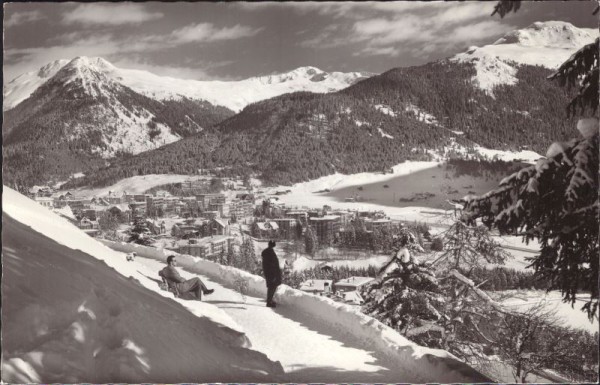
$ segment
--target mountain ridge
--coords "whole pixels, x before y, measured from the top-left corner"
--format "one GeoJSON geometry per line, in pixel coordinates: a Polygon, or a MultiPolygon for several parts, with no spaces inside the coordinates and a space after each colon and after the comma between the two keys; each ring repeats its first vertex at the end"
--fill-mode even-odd
{"type": "MultiPolygon", "coordinates": [[[[339,91],[327,93],[293,92],[249,104],[239,113],[213,114],[212,124],[200,124],[197,117],[187,122],[199,105],[191,99],[185,107],[177,100],[150,98],[119,82],[101,82],[99,88],[119,83],[119,92],[105,100],[102,108],[109,109],[117,100],[137,120],[144,118],[137,127],[147,136],[164,125],[183,138],[151,151],[140,151],[111,160],[109,168],[96,163],[92,177],[79,179],[76,183],[101,183],[115,178],[150,173],[197,173],[199,169],[216,168],[222,174],[248,175],[254,173],[273,183],[298,182],[336,172],[350,173],[382,170],[406,160],[423,160],[476,155],[478,147],[500,150],[544,152],[550,142],[570,139],[573,122],[565,118],[563,110],[569,99],[568,92],[546,80],[551,70],[538,65],[522,64],[485,53],[484,58],[492,60],[490,69],[506,69],[511,81],[495,82],[494,73],[487,87],[482,87],[480,69],[486,61],[472,55],[460,60],[454,57],[418,66],[393,69],[357,82],[339,91]],[[191,127],[179,129],[184,122],[191,127]]],[[[299,78],[320,84],[329,75],[314,67],[301,67],[284,76],[254,78],[253,81],[287,85],[299,78]]],[[[38,106],[29,99],[7,112],[8,130],[14,129],[11,120],[26,119],[28,111],[42,111],[44,92],[37,92],[38,106]]],[[[112,148],[115,156],[114,140],[107,138],[99,144],[92,124],[86,143],[69,144],[71,153],[90,144],[112,148]]],[[[30,154],[19,153],[26,145],[8,148],[4,160],[18,160],[18,165],[33,161],[30,154]]],[[[561,29],[554,23],[533,25],[528,42],[537,41],[535,33],[546,30],[576,31],[576,27],[561,29]]],[[[507,38],[500,43],[469,50],[466,54],[485,51],[486,47],[507,47],[523,51],[521,45],[507,38]]],[[[31,144],[44,130],[18,121],[31,144]]],[[[46,115],[37,112],[36,120],[55,115],[46,110],[46,115]]],[[[577,48],[557,48],[560,56],[577,48]]],[[[100,73],[105,73],[107,65],[99,60],[100,73]]],[[[98,90],[92,87],[85,95],[92,95],[98,90]]],[[[550,42],[561,46],[558,38],[550,42]]],[[[83,91],[86,85],[75,82],[83,91]]]]}
{"type": "Polygon", "coordinates": [[[208,102],[238,112],[248,104],[294,91],[327,92],[339,90],[373,74],[362,72],[326,72],[312,66],[299,67],[293,70],[277,74],[252,77],[237,81],[202,81],[161,76],[142,70],[119,68],[101,57],[89,57],[81,56],[68,60],[62,59],[50,63],[37,70],[20,75],[5,85],[3,110],[10,110],[28,97],[45,82],[67,65],[85,71],[101,73],[107,78],[130,88],[134,91],[159,101],[168,100],[180,100],[184,98],[208,102]]]}

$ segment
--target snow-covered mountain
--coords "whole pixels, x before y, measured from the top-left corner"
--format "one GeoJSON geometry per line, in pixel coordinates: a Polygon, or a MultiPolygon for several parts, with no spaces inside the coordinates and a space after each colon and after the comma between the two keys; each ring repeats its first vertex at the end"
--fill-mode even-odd
{"type": "Polygon", "coordinates": [[[562,21],[547,21],[545,22],[535,22],[526,28],[509,32],[492,44],[481,47],[472,46],[465,52],[457,54],[450,59],[452,61],[473,63],[477,71],[477,75],[473,78],[474,83],[482,89],[489,91],[496,85],[517,83],[516,73],[518,65],[522,64],[543,66],[550,69],[555,69],[581,47],[592,42],[598,37],[599,33],[598,29],[581,28],[575,27],[570,23],[562,21]]]}
{"type": "MultiPolygon", "coordinates": [[[[33,79],[29,84],[34,87],[45,78],[51,75],[46,81],[41,83],[24,101],[17,106],[18,113],[9,112],[6,116],[6,122],[3,132],[8,143],[17,142],[27,139],[28,133],[35,137],[41,134],[28,130],[38,130],[31,123],[42,118],[47,122],[53,121],[53,127],[60,129],[62,135],[55,136],[58,140],[81,141],[88,142],[91,146],[84,149],[106,158],[114,156],[118,152],[138,153],[179,140],[182,136],[168,125],[156,119],[156,111],[149,106],[139,102],[137,96],[128,88],[112,78],[109,74],[115,69],[110,63],[100,58],[77,57],[56,70],[63,61],[58,61],[44,67],[45,71],[38,71],[37,78],[31,74],[23,79],[33,79]],[[25,127],[22,122],[28,122],[25,127]]],[[[19,87],[19,94],[24,95],[25,87],[19,87]]]]}
{"type": "MultiPolygon", "coordinates": [[[[200,100],[238,112],[248,104],[292,92],[303,91],[322,93],[335,91],[345,88],[359,80],[370,76],[373,74],[358,72],[343,73],[339,72],[326,72],[314,67],[301,67],[289,72],[273,75],[254,77],[238,81],[201,81],[160,76],[147,71],[131,69],[121,69],[101,58],[78,57],[72,60],[82,72],[102,74],[105,78],[122,85],[155,100],[180,100],[185,97],[194,100],[200,100]]],[[[58,60],[43,67],[38,71],[23,74],[7,84],[4,89],[4,110],[11,109],[28,97],[62,68],[68,64],[69,60],[58,60]]]]}
{"type": "Polygon", "coordinates": [[[8,83],[4,85],[3,93],[4,97],[3,110],[7,110],[13,107],[17,104],[31,95],[33,91],[40,87],[44,83],[51,78],[64,66],[69,63],[69,60],[61,59],[49,63],[42,67],[37,71],[25,73],[15,78],[8,83]]]}

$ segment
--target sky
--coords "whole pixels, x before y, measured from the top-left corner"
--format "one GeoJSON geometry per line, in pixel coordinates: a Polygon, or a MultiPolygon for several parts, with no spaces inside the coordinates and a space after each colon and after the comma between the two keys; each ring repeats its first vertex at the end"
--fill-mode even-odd
{"type": "Polygon", "coordinates": [[[527,26],[536,21],[559,20],[571,22],[577,27],[598,28],[598,20],[592,14],[596,2],[580,1],[561,1],[523,2],[519,11],[503,17],[490,16],[497,2],[287,2],[171,3],[167,2],[75,3],[4,3],[4,79],[8,81],[25,72],[34,71],[53,60],[74,58],[78,56],[100,56],[121,68],[143,69],[160,75],[199,80],[234,80],[289,71],[302,66],[314,66],[326,71],[360,71],[380,73],[395,67],[418,65],[450,56],[471,46],[490,44],[509,31],[527,26]]]}

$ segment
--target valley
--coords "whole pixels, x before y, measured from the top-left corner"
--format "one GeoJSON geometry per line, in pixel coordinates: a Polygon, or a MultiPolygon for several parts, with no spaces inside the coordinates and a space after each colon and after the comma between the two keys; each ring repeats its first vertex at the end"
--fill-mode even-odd
{"type": "Polygon", "coordinates": [[[457,3],[458,13],[446,3],[314,3],[65,4],[62,13],[19,11],[6,20],[10,33],[29,23],[48,29],[48,56],[24,44],[40,38],[34,34],[13,35],[5,67],[30,58],[26,72],[3,84],[3,222],[7,228],[2,259],[7,268],[2,296],[9,306],[1,318],[11,331],[2,352],[3,383],[207,381],[312,382],[540,382],[593,382],[598,380],[598,121],[597,116],[598,30],[560,21],[529,21],[539,10],[508,21],[503,17],[520,7],[521,2],[499,2],[494,11],[502,17],[491,20],[484,3],[457,3]],[[435,36],[428,14],[442,26],[443,34],[435,36]],[[194,276],[206,283],[185,292],[194,276]],[[162,275],[166,263],[180,278],[162,275]],[[201,362],[191,352],[199,347],[201,362]],[[81,49],[89,43],[101,49],[81,49]]]}

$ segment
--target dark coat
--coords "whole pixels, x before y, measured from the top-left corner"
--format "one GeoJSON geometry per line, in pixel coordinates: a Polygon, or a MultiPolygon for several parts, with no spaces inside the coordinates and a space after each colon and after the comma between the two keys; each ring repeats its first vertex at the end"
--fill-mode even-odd
{"type": "Polygon", "coordinates": [[[270,247],[263,250],[261,255],[262,257],[262,261],[263,271],[265,276],[267,287],[275,287],[281,284],[282,280],[282,274],[277,256],[273,248],[270,247]]]}

